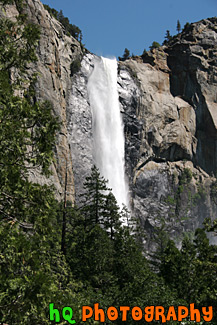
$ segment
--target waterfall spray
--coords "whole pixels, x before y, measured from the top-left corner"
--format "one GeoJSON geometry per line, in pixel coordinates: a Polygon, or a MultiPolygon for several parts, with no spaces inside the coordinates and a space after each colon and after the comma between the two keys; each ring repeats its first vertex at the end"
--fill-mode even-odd
{"type": "Polygon", "coordinates": [[[93,154],[96,166],[98,167],[102,176],[108,180],[108,184],[116,198],[117,202],[121,208],[124,203],[128,208],[128,187],[125,179],[124,156],[124,138],[123,125],[120,110],[117,87],[117,62],[114,58],[113,60],[101,57],[96,59],[93,71],[88,80],[88,91],[90,103],[92,111],[93,135],[93,154]]]}

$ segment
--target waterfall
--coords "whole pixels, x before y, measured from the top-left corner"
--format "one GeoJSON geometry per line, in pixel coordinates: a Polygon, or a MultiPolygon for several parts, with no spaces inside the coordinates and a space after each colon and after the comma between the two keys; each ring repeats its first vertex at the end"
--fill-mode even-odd
{"type": "Polygon", "coordinates": [[[128,187],[125,179],[124,154],[124,138],[123,125],[120,110],[117,87],[117,60],[100,57],[102,58],[96,58],[93,72],[90,76],[88,82],[88,91],[90,103],[92,111],[93,149],[93,155],[95,163],[103,177],[108,180],[108,188],[110,186],[120,208],[124,203],[128,208],[128,187]]]}

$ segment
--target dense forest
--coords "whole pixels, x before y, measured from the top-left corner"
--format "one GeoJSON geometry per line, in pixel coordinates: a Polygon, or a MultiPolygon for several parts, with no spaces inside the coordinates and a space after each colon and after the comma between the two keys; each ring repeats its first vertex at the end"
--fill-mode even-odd
{"type": "MultiPolygon", "coordinates": [[[[204,229],[198,229],[193,239],[185,237],[179,250],[173,241],[166,239],[156,252],[154,259],[145,257],[142,243],[145,237],[136,221],[132,219],[126,208],[119,209],[115,198],[107,186],[106,180],[100,176],[98,169],[94,165],[87,178],[78,205],[73,206],[68,202],[58,202],[55,198],[55,190],[51,187],[30,182],[29,177],[30,171],[36,169],[46,176],[50,175],[49,167],[53,159],[53,149],[55,142],[55,136],[60,126],[58,121],[52,114],[51,103],[38,101],[35,94],[35,82],[40,76],[34,75],[31,79],[27,78],[26,68],[29,63],[37,60],[36,48],[40,35],[40,28],[28,22],[28,18],[23,13],[23,2],[19,0],[1,0],[2,9],[7,4],[15,3],[20,14],[16,22],[2,17],[0,21],[0,205],[0,324],[20,325],[31,324],[38,325],[55,323],[49,318],[49,304],[53,304],[60,311],[66,306],[73,308],[73,318],[77,324],[81,324],[81,312],[84,305],[93,306],[97,301],[104,310],[110,306],[139,306],[143,309],[147,306],[163,306],[166,310],[171,306],[188,306],[194,302],[197,309],[207,306],[214,306],[214,315],[211,324],[216,324],[217,316],[217,246],[210,245],[205,231],[216,231],[216,224],[207,219],[204,229]]],[[[114,322],[107,320],[105,324],[122,324],[121,318],[114,322]]],[[[213,199],[216,200],[217,186],[213,184],[213,199]]],[[[159,321],[151,320],[151,324],[160,324],[164,321],[160,317],[159,321]]],[[[181,323],[168,318],[166,323],[173,324],[181,323]]],[[[86,323],[95,324],[100,323],[90,318],[86,323]]],[[[127,325],[135,322],[129,314],[127,325]]],[[[188,317],[182,324],[192,324],[188,317]]],[[[166,234],[158,233],[159,242],[162,237],[166,234]]],[[[59,324],[67,324],[62,318],[59,324]]],[[[143,325],[144,321],[138,319],[138,323],[143,325]]],[[[201,316],[201,324],[205,323],[201,316]]]]}

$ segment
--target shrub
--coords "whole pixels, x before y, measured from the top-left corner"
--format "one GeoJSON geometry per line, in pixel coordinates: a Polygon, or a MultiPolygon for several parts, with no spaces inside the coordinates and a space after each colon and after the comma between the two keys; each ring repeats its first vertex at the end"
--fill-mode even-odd
{"type": "Polygon", "coordinates": [[[159,48],[161,46],[158,42],[154,41],[150,47],[149,46],[150,50],[151,50],[159,48]]]}
{"type": "Polygon", "coordinates": [[[78,58],[76,59],[71,63],[70,68],[70,75],[72,76],[79,71],[81,67],[81,63],[79,59],[78,58]]]}

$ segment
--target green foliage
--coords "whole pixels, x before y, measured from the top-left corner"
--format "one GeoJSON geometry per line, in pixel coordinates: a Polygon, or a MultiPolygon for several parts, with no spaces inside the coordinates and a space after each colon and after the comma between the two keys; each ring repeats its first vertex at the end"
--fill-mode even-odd
{"type": "Polygon", "coordinates": [[[83,205],[82,206],[82,213],[85,218],[86,224],[87,226],[95,224],[98,224],[102,222],[106,199],[107,197],[105,193],[109,190],[106,185],[106,182],[104,178],[100,176],[99,170],[94,166],[91,171],[91,175],[86,178],[86,181],[83,186],[84,188],[84,192],[81,196],[83,205]]]}
{"type": "Polygon", "coordinates": [[[192,197],[192,198],[194,205],[198,204],[200,200],[201,201],[204,201],[206,198],[207,193],[206,192],[205,188],[201,185],[197,185],[197,191],[192,197]]]}
{"type": "Polygon", "coordinates": [[[27,23],[23,28],[19,21],[14,23],[2,18],[0,22],[2,28],[0,34],[0,64],[1,68],[0,73],[0,105],[1,109],[0,114],[0,147],[1,153],[0,162],[1,178],[0,176],[1,188],[1,205],[0,210],[4,217],[12,217],[25,219],[24,214],[28,216],[29,212],[25,206],[21,212],[17,212],[17,206],[21,207],[26,200],[31,207],[31,202],[28,198],[37,196],[38,186],[32,184],[28,181],[29,171],[36,168],[40,167],[43,173],[49,174],[49,166],[52,160],[53,155],[52,150],[55,138],[55,134],[58,128],[58,123],[51,113],[51,105],[48,103],[42,103],[36,102],[34,92],[34,78],[26,90],[23,89],[23,78],[27,62],[36,60],[35,51],[35,46],[39,37],[38,28],[27,23]],[[16,69],[16,74],[18,77],[11,82],[11,68],[16,69]],[[23,96],[22,98],[15,95],[18,91],[22,92],[23,96]]]}
{"type": "Polygon", "coordinates": [[[82,33],[79,27],[70,23],[68,18],[64,16],[62,10],[59,12],[53,8],[52,8],[48,5],[44,4],[44,8],[61,23],[64,27],[66,31],[66,33],[68,33],[80,42],[82,41],[82,33]]]}
{"type": "Polygon", "coordinates": [[[109,234],[110,239],[113,240],[115,236],[115,233],[120,229],[121,223],[120,219],[119,208],[117,204],[117,202],[112,192],[109,192],[109,193],[106,198],[105,205],[103,213],[103,227],[109,234]]]}
{"type": "Polygon", "coordinates": [[[177,281],[176,279],[179,275],[179,270],[180,264],[181,254],[177,248],[176,249],[175,243],[171,240],[169,240],[163,254],[162,253],[160,269],[161,274],[167,283],[171,285],[172,288],[176,290],[177,281]]]}
{"type": "Polygon", "coordinates": [[[192,171],[188,168],[184,168],[184,169],[179,178],[180,179],[180,183],[181,185],[184,184],[189,184],[191,182],[192,178],[192,171]]]}
{"type": "Polygon", "coordinates": [[[8,5],[10,5],[15,4],[19,12],[21,12],[23,8],[23,0],[0,0],[0,4],[1,2],[3,6],[8,5]]]}
{"type": "Polygon", "coordinates": [[[216,180],[212,182],[211,186],[210,197],[211,195],[211,199],[217,206],[217,180],[216,180]]]}
{"type": "Polygon", "coordinates": [[[186,24],[184,26],[183,31],[187,31],[189,29],[190,25],[189,21],[188,23],[187,21],[186,24]]]}
{"type": "Polygon", "coordinates": [[[53,149],[55,138],[55,134],[59,126],[57,120],[52,116],[50,104],[37,102],[34,91],[34,75],[29,85],[25,82],[27,62],[36,61],[35,48],[39,35],[38,27],[27,23],[22,17],[18,17],[16,23],[4,18],[0,20],[0,146],[1,153],[0,160],[0,307],[0,321],[10,324],[48,324],[46,309],[50,300],[65,304],[74,296],[69,291],[74,285],[70,278],[70,273],[64,260],[60,253],[60,236],[57,224],[57,205],[51,188],[30,182],[29,175],[36,169],[45,175],[49,174],[49,167],[53,157],[53,149]]]}
{"type": "MultiPolygon", "coordinates": [[[[17,22],[13,22],[7,19],[3,18],[0,21],[0,73],[1,83],[5,77],[5,73],[8,73],[9,69],[14,68],[18,68],[20,72],[24,72],[26,68],[26,64],[36,60],[35,47],[39,38],[39,28],[31,24],[25,24],[24,28],[20,18],[17,22]]],[[[4,82],[7,83],[8,79],[4,82]]]]}
{"type": "Polygon", "coordinates": [[[181,25],[179,20],[177,20],[177,27],[176,28],[178,33],[180,33],[181,29],[181,25]]]}
{"type": "Polygon", "coordinates": [[[70,75],[72,76],[78,72],[80,70],[81,66],[81,61],[78,59],[76,59],[71,63],[70,68],[70,75]]]}
{"type": "Polygon", "coordinates": [[[165,39],[163,43],[163,45],[167,45],[172,39],[173,37],[171,35],[169,30],[166,31],[165,39]]]}
{"type": "Polygon", "coordinates": [[[212,220],[208,217],[206,218],[205,219],[203,223],[204,227],[207,232],[211,232],[215,234],[216,236],[217,230],[217,219],[212,220]]]}
{"type": "Polygon", "coordinates": [[[123,58],[124,60],[128,59],[130,56],[130,52],[126,47],[124,51],[123,58]]]}
{"type": "Polygon", "coordinates": [[[0,302],[1,306],[0,313],[0,319],[6,323],[13,324],[28,324],[32,322],[36,324],[47,324],[48,322],[46,311],[48,304],[51,300],[59,304],[67,304],[73,295],[67,291],[70,285],[73,289],[74,283],[68,279],[69,273],[65,262],[60,253],[59,244],[59,235],[57,231],[55,204],[53,199],[53,195],[48,188],[44,187],[44,194],[41,188],[38,194],[38,206],[31,210],[32,229],[28,229],[27,224],[5,220],[1,221],[0,228],[0,245],[1,249],[0,254],[0,282],[1,286],[0,295],[0,302]],[[49,210],[46,205],[50,206],[49,210]]]}
{"type": "MultiPolygon", "coordinates": [[[[154,234],[155,242],[158,248],[154,256],[155,265],[159,265],[158,261],[161,257],[169,240],[168,234],[175,230],[178,223],[181,227],[187,219],[189,219],[191,212],[196,206],[204,202],[206,198],[206,190],[201,184],[197,184],[196,191],[192,181],[193,176],[192,172],[189,168],[185,168],[179,175],[172,175],[173,192],[165,198],[165,202],[169,207],[168,217],[165,220],[165,217],[159,214],[158,221],[158,227],[156,227],[154,234]]],[[[184,234],[186,237],[193,234],[189,232],[184,234]]],[[[183,239],[183,234],[180,234],[179,241],[183,239]]]]}
{"type": "Polygon", "coordinates": [[[115,198],[106,185],[106,181],[99,175],[99,171],[94,167],[90,176],[86,180],[82,197],[82,205],[77,209],[64,205],[64,212],[56,202],[51,188],[30,182],[28,175],[36,169],[45,175],[49,175],[49,167],[53,157],[52,150],[55,140],[55,134],[58,129],[58,121],[52,116],[50,103],[41,103],[36,100],[34,89],[35,76],[30,83],[24,82],[27,63],[36,60],[35,49],[39,35],[38,28],[19,20],[13,23],[5,19],[1,23],[0,43],[1,47],[0,56],[0,147],[1,151],[0,164],[0,301],[0,318],[2,322],[13,324],[49,324],[47,311],[50,302],[61,308],[66,305],[72,305],[78,320],[82,305],[100,301],[105,307],[113,304],[117,305],[123,301],[141,302],[149,297],[157,301],[161,295],[162,289],[156,284],[160,280],[150,270],[141,250],[131,234],[133,222],[131,222],[126,209],[120,214],[115,198]],[[66,225],[64,257],[61,250],[61,226],[63,212],[66,225]],[[129,227],[121,226],[120,218],[126,218],[129,227]]]}
{"type": "MultiPolygon", "coordinates": [[[[196,196],[195,195],[195,200],[191,193],[190,185],[193,175],[192,176],[192,171],[188,168],[184,168],[184,169],[178,177],[178,186],[174,186],[174,195],[173,197],[169,196],[166,201],[169,204],[174,207],[174,213],[177,220],[181,218],[181,214],[185,213],[184,214],[183,218],[185,218],[185,214],[191,209],[192,202],[196,200],[196,196]],[[181,212],[181,203],[184,196],[185,198],[186,207],[183,212],[182,210],[181,212]]],[[[175,178],[173,175],[173,182],[175,178]]]]}
{"type": "Polygon", "coordinates": [[[126,48],[125,47],[124,53],[122,57],[119,57],[120,62],[121,61],[124,61],[130,58],[130,51],[126,48]]]}
{"type": "Polygon", "coordinates": [[[177,297],[184,299],[186,303],[194,301],[198,307],[205,306],[216,306],[217,300],[216,301],[217,283],[216,279],[217,273],[217,260],[216,256],[217,250],[216,246],[210,245],[204,229],[198,229],[195,233],[195,238],[193,242],[186,238],[182,241],[182,247],[180,251],[177,249],[172,241],[169,242],[162,258],[160,269],[161,274],[173,292],[176,292],[177,297]]]}
{"type": "Polygon", "coordinates": [[[152,50],[157,49],[161,46],[158,42],[154,41],[153,41],[152,45],[149,47],[151,51],[152,50]]]}
{"type": "Polygon", "coordinates": [[[58,11],[56,9],[52,8],[48,5],[47,4],[43,4],[44,8],[55,18],[58,19],[58,11]]]}
{"type": "MultiPolygon", "coordinates": [[[[0,21],[0,179],[0,322],[15,325],[26,325],[31,323],[37,325],[49,324],[48,309],[50,302],[60,309],[67,305],[72,306],[77,324],[81,318],[81,306],[99,302],[102,307],[126,305],[134,306],[157,305],[169,306],[182,303],[187,304],[193,301],[199,305],[216,305],[217,280],[216,247],[210,246],[204,230],[197,230],[193,244],[189,239],[184,239],[180,252],[165,235],[166,227],[163,216],[158,217],[162,220],[158,236],[161,246],[159,274],[152,272],[142,249],[142,234],[137,231],[136,224],[125,207],[120,211],[114,196],[96,167],[92,168],[90,176],[86,179],[80,204],[76,207],[56,202],[52,188],[31,182],[29,176],[36,171],[45,177],[50,174],[49,168],[53,158],[53,147],[55,143],[55,134],[59,127],[58,121],[53,117],[51,104],[37,101],[34,88],[36,78],[28,79],[26,73],[27,64],[36,60],[35,49],[39,36],[39,28],[29,23],[21,15],[15,23],[3,18],[0,21]],[[61,250],[62,239],[61,235],[63,216],[66,228],[64,232],[65,250],[61,250]]],[[[180,195],[190,183],[193,174],[186,168],[178,181],[180,195]]],[[[52,14],[68,24],[63,15],[52,9],[52,14]]],[[[209,230],[216,231],[216,223],[207,223],[209,230]]],[[[176,196],[168,198],[168,202],[172,205],[176,196]]],[[[131,318],[127,324],[134,324],[131,318]]],[[[215,196],[215,183],[212,191],[215,196]]],[[[4,0],[4,4],[12,2],[4,0]]]]}
{"type": "MultiPolygon", "coordinates": [[[[67,260],[77,281],[81,281],[90,292],[90,296],[93,303],[99,300],[102,307],[125,305],[135,305],[156,304],[165,303],[167,306],[172,296],[167,289],[159,277],[150,270],[149,265],[146,259],[143,255],[142,248],[135,239],[136,236],[135,225],[125,207],[121,214],[113,195],[106,186],[105,180],[101,177],[97,168],[93,167],[90,176],[86,179],[80,207],[72,209],[71,214],[68,218],[67,255],[67,260]],[[121,224],[121,220],[125,220],[125,225],[121,224]]],[[[129,324],[134,323],[129,319],[129,324]]]]}

